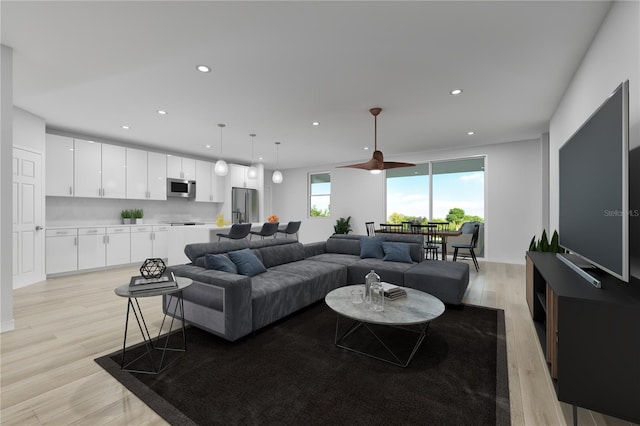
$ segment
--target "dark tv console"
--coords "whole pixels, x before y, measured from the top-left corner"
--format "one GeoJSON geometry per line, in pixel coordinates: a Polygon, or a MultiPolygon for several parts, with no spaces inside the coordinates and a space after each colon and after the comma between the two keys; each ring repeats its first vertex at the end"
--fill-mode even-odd
{"type": "Polygon", "coordinates": [[[589,271],[601,281],[602,288],[593,287],[563,263],[552,253],[526,252],[526,298],[556,389],[558,399],[575,407],[582,407],[634,422],[640,423],[640,282],[625,283],[606,273],[589,271]]]}

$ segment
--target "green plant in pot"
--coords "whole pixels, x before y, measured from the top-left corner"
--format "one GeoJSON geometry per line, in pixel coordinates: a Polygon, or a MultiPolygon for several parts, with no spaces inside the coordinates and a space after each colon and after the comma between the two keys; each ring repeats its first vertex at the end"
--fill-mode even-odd
{"type": "Polygon", "coordinates": [[[131,220],[133,217],[133,212],[130,210],[122,210],[121,213],[122,223],[125,224],[131,224],[131,220]]]}
{"type": "Polygon", "coordinates": [[[138,224],[142,224],[143,222],[143,218],[144,214],[143,213],[143,209],[135,209],[133,212],[133,216],[135,219],[135,223],[138,224]]]}
{"type": "Polygon", "coordinates": [[[559,239],[558,232],[555,230],[552,236],[551,242],[549,242],[547,237],[546,230],[543,230],[542,234],[540,239],[536,241],[536,236],[534,235],[530,243],[529,247],[529,251],[545,252],[558,253],[564,253],[565,251],[559,244],[559,239]]]}
{"type": "Polygon", "coordinates": [[[337,220],[335,225],[334,226],[334,233],[337,234],[348,234],[352,229],[350,225],[350,222],[351,216],[350,216],[346,218],[347,219],[341,217],[337,220]]]}

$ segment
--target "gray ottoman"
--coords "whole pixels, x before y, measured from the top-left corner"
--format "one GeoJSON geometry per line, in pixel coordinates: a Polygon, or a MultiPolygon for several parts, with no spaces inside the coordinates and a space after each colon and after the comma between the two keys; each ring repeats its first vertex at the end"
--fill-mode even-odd
{"type": "Polygon", "coordinates": [[[469,265],[466,263],[462,263],[433,260],[425,260],[415,265],[404,273],[404,286],[422,291],[430,294],[436,297],[445,303],[457,305],[460,304],[469,283],[469,265]]]}

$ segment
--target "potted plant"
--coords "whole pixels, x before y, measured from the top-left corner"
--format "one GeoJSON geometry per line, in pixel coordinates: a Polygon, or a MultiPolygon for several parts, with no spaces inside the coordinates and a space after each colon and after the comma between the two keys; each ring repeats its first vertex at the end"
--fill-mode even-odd
{"type": "Polygon", "coordinates": [[[133,212],[133,216],[135,219],[135,223],[138,224],[142,224],[143,222],[143,209],[135,209],[133,212]]]}
{"type": "Polygon", "coordinates": [[[345,219],[341,217],[336,221],[336,225],[334,225],[334,230],[335,234],[347,234],[352,230],[350,224],[351,215],[345,219]]]}
{"type": "Polygon", "coordinates": [[[121,213],[122,223],[125,224],[131,224],[131,220],[133,215],[131,210],[122,210],[121,213]]]}
{"type": "Polygon", "coordinates": [[[559,244],[559,239],[558,232],[555,230],[552,236],[551,242],[549,242],[547,237],[546,230],[543,230],[541,237],[537,242],[535,235],[533,237],[530,243],[529,247],[529,251],[547,252],[556,253],[564,253],[565,251],[559,244]]]}

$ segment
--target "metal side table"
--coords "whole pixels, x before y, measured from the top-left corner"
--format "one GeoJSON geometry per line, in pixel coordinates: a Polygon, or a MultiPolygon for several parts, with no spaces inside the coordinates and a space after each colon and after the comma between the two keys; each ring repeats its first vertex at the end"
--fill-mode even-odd
{"type": "Polygon", "coordinates": [[[165,289],[157,289],[140,292],[131,292],[128,284],[121,285],[114,290],[115,294],[128,299],[123,346],[122,351],[121,369],[130,372],[149,374],[157,374],[163,371],[180,357],[176,357],[165,365],[167,352],[186,352],[186,339],[182,291],[192,283],[191,279],[176,276],[177,287],[165,289]],[[144,297],[165,296],[169,298],[167,311],[164,315],[157,337],[152,339],[137,299],[144,297]],[[132,311],[142,335],[145,352],[126,363],[124,358],[128,352],[126,346],[128,332],[129,316],[132,311]],[[176,320],[181,321],[182,346],[177,348],[168,347],[170,337],[176,320]],[[150,369],[137,369],[131,366],[146,356],[149,356],[150,369]],[[162,340],[161,335],[168,313],[172,314],[168,331],[162,340]]]}

